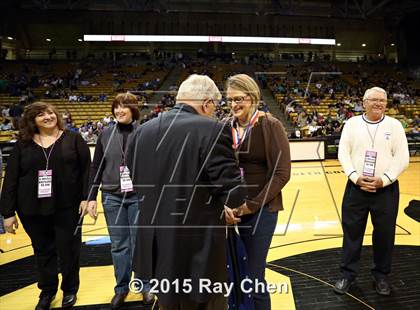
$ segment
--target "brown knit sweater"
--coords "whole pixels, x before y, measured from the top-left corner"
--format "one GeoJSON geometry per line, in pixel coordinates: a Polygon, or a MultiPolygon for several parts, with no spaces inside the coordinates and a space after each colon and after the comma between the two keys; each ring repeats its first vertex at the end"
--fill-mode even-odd
{"type": "MultiPolygon", "coordinates": [[[[291,167],[289,143],[286,132],[282,124],[279,120],[268,113],[260,112],[258,121],[254,126],[261,126],[262,132],[262,137],[264,141],[259,142],[248,143],[246,139],[241,147],[241,151],[247,148],[246,144],[251,146],[246,155],[244,162],[241,163],[241,156],[239,153],[239,165],[244,168],[246,174],[246,166],[249,165],[249,159],[253,153],[258,156],[258,150],[252,150],[253,146],[258,145],[263,145],[266,159],[265,163],[266,167],[266,183],[261,185],[262,188],[256,196],[252,195],[246,201],[249,208],[254,213],[268,203],[270,212],[276,212],[283,209],[282,195],[281,190],[286,185],[290,178],[291,167]]],[[[256,134],[255,137],[261,137],[261,134],[256,134]]],[[[260,167],[262,163],[260,159],[260,167]]]]}

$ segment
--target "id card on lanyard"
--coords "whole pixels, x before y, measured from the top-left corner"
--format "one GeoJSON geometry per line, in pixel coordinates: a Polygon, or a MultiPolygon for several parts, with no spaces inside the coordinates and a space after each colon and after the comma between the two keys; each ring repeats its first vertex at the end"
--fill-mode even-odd
{"type": "Polygon", "coordinates": [[[120,184],[121,192],[129,192],[133,191],[133,184],[130,176],[130,172],[128,167],[126,166],[120,166],[120,184]]]}
{"type": "Polygon", "coordinates": [[[375,173],[376,161],[377,157],[377,153],[376,151],[368,150],[365,152],[365,156],[363,170],[363,176],[374,177],[375,173]]]}
{"type": "MultiPolygon", "coordinates": [[[[232,146],[235,152],[235,156],[238,163],[239,165],[239,149],[242,143],[245,141],[246,137],[250,132],[253,126],[257,121],[258,120],[259,112],[257,109],[252,116],[250,121],[246,127],[241,138],[238,130],[236,129],[235,124],[235,120],[232,121],[231,128],[233,141],[233,145],[232,146]]],[[[244,180],[245,174],[244,168],[240,167],[239,166],[241,179],[244,180]]]]}
{"type": "Polygon", "coordinates": [[[38,198],[42,198],[51,197],[52,195],[52,170],[50,169],[48,170],[39,170],[38,173],[38,198]]]}
{"type": "Polygon", "coordinates": [[[45,170],[39,170],[38,173],[38,198],[45,198],[52,197],[52,169],[48,169],[49,167],[49,160],[57,140],[60,133],[60,131],[58,131],[57,135],[53,144],[50,150],[47,154],[43,146],[42,140],[40,136],[39,137],[39,138],[46,161],[46,166],[45,170]]]}
{"type": "Polygon", "coordinates": [[[363,169],[363,176],[373,177],[375,176],[375,172],[377,156],[377,152],[373,150],[374,148],[376,136],[380,124],[379,122],[376,126],[375,131],[373,137],[369,129],[369,127],[366,123],[366,128],[370,138],[371,142],[371,150],[366,150],[365,155],[363,169]]]}
{"type": "MultiPolygon", "coordinates": [[[[121,143],[119,135],[117,138],[120,148],[122,154],[123,164],[119,167],[120,179],[120,189],[122,193],[126,193],[134,191],[133,190],[133,185],[132,180],[130,176],[130,171],[126,164],[126,153],[124,149],[123,143],[121,143]]],[[[116,127],[117,132],[119,133],[119,131],[117,128],[118,124],[116,127]]]]}

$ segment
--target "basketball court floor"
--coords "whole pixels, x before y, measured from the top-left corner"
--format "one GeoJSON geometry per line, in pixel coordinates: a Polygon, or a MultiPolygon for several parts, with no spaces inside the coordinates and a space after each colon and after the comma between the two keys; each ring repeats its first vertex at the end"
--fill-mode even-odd
{"type": "MultiPolygon", "coordinates": [[[[369,220],[365,236],[361,262],[361,271],[356,283],[347,295],[339,296],[332,291],[332,287],[339,276],[338,268],[340,260],[342,239],[341,216],[341,204],[346,178],[338,161],[333,160],[306,162],[296,162],[292,164],[292,178],[283,191],[285,210],[280,213],[276,230],[269,253],[266,273],[268,282],[276,285],[282,289],[272,294],[272,309],[420,309],[420,223],[405,214],[404,210],[412,199],[420,200],[420,157],[411,158],[409,169],[400,176],[400,204],[396,230],[396,244],[393,260],[393,271],[390,279],[393,290],[392,296],[383,297],[376,294],[370,274],[372,259],[371,239],[372,227],[369,220]]],[[[113,295],[114,278],[104,214],[100,213],[96,223],[86,216],[83,228],[83,239],[81,263],[81,284],[75,309],[109,309],[109,302],[113,295]]],[[[0,236],[0,309],[33,310],[38,300],[39,291],[36,285],[36,275],[35,262],[29,239],[20,226],[16,235],[6,234],[0,236]]],[[[129,293],[126,309],[152,309],[153,306],[143,306],[139,295],[129,293]]],[[[62,304],[60,292],[51,306],[58,308],[62,304]]]]}

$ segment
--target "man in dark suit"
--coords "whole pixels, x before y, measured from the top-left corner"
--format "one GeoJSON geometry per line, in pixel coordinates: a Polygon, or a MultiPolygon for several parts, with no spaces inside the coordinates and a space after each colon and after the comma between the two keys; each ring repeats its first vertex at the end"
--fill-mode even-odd
{"type": "Polygon", "coordinates": [[[233,209],[244,204],[245,192],[232,148],[232,136],[225,124],[211,118],[220,99],[221,95],[215,84],[208,76],[192,75],[180,85],[176,101],[176,105],[171,111],[162,113],[159,117],[145,123],[138,129],[130,146],[128,162],[136,191],[140,194],[140,214],[134,263],[134,270],[140,279],[155,279],[159,280],[158,293],[160,309],[227,309],[226,294],[211,292],[204,288],[203,281],[211,281],[210,291],[214,284],[227,282],[226,249],[226,222],[231,223],[239,220],[233,216],[233,209]]]}

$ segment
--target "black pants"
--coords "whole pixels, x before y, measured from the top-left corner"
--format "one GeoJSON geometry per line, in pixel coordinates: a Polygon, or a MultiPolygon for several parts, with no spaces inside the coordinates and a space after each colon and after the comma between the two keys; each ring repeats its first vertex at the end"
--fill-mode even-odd
{"type": "Polygon", "coordinates": [[[58,257],[62,279],[61,289],[65,293],[71,294],[77,292],[79,287],[79,262],[81,242],[81,229],[77,229],[79,217],[78,208],[70,208],[66,209],[58,209],[54,214],[46,216],[40,215],[30,216],[18,215],[26,232],[30,237],[36,259],[39,276],[38,287],[41,291],[40,296],[49,295],[53,295],[57,292],[59,280],[58,279],[58,257]]]}
{"type": "Polygon", "coordinates": [[[345,278],[352,280],[357,276],[359,270],[360,256],[368,215],[370,213],[374,230],[372,238],[374,261],[372,272],[373,276],[377,279],[384,278],[390,273],[391,269],[392,254],[394,246],[396,220],[398,212],[399,196],[399,188],[398,181],[384,188],[380,189],[375,193],[365,192],[349,180],[347,183],[343,199],[342,207],[343,241],[343,253],[340,268],[345,278]]]}
{"type": "Polygon", "coordinates": [[[227,305],[227,298],[220,294],[218,294],[211,297],[209,301],[204,303],[198,303],[191,300],[184,300],[178,303],[174,304],[164,305],[159,303],[159,310],[217,310],[227,310],[228,306],[227,305]]]}

